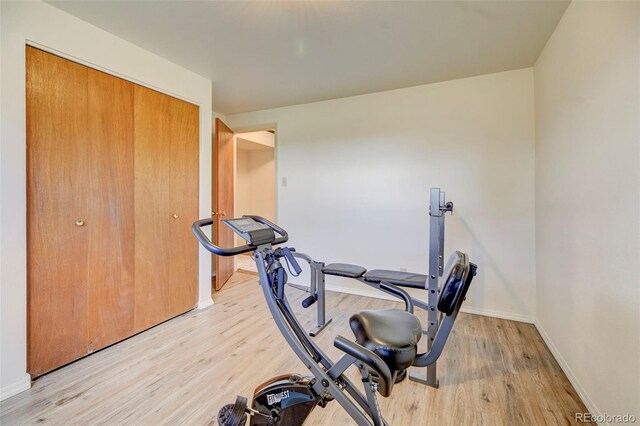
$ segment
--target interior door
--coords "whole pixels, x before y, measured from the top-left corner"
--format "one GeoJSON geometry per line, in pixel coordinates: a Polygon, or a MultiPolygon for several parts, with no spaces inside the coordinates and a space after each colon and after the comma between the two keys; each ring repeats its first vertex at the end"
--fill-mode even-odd
{"type": "Polygon", "coordinates": [[[87,353],[87,293],[89,265],[87,252],[89,229],[93,224],[89,215],[88,196],[86,185],[90,166],[86,152],[88,114],[87,101],[87,68],[80,65],[33,48],[28,47],[26,52],[27,74],[26,88],[27,96],[27,164],[28,312],[28,372],[35,377],[81,357],[87,353]]]}
{"type": "MultiPolygon", "coordinates": [[[[218,118],[215,119],[215,154],[216,186],[214,215],[214,233],[213,238],[216,245],[223,247],[230,247],[234,245],[234,234],[228,227],[221,223],[222,219],[234,217],[234,166],[235,162],[233,145],[234,133],[227,125],[218,118]]],[[[215,260],[216,277],[214,288],[218,291],[223,287],[234,272],[234,257],[228,257],[214,256],[215,260]]]]}
{"type": "Polygon", "coordinates": [[[170,263],[171,301],[171,308],[170,315],[174,316],[194,308],[197,303],[198,273],[199,244],[192,232],[191,227],[194,222],[198,220],[199,178],[199,107],[179,99],[171,98],[170,154],[171,158],[169,204],[172,210],[170,224],[170,239],[172,247],[170,263]]]}
{"type": "Polygon", "coordinates": [[[190,230],[191,224],[198,219],[198,160],[199,110],[196,106],[39,50],[27,47],[27,169],[28,305],[28,371],[33,376],[38,376],[131,335],[194,308],[197,301],[198,245],[190,230]]]}
{"type": "Polygon", "coordinates": [[[170,159],[169,140],[170,136],[169,107],[169,99],[155,91],[136,85],[134,91],[134,104],[135,230],[135,330],[140,331],[150,327],[165,319],[165,314],[170,308],[171,290],[169,286],[171,244],[169,244],[170,223],[172,212],[169,204],[170,172],[170,159]]]}
{"type": "Polygon", "coordinates": [[[134,330],[134,163],[133,95],[135,87],[132,83],[92,69],[88,69],[88,137],[85,143],[85,151],[91,165],[86,182],[90,192],[86,193],[90,220],[86,225],[89,236],[87,251],[89,268],[87,302],[88,352],[98,350],[133,334],[134,330]]]}
{"type": "Polygon", "coordinates": [[[147,88],[135,86],[134,94],[135,208],[135,330],[140,331],[194,308],[197,296],[198,245],[190,230],[191,224],[198,218],[198,107],[147,88]]]}

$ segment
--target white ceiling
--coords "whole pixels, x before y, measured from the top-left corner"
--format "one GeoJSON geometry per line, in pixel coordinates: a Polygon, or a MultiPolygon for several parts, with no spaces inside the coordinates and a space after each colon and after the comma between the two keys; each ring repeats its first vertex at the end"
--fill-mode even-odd
{"type": "Polygon", "coordinates": [[[235,134],[237,145],[237,149],[249,151],[270,150],[274,150],[275,134],[268,131],[258,131],[256,132],[237,133],[235,134]]]}
{"type": "Polygon", "coordinates": [[[237,150],[242,151],[250,151],[248,152],[274,150],[274,148],[269,146],[254,142],[250,140],[244,139],[240,137],[236,137],[237,146],[237,150]]]}
{"type": "Polygon", "coordinates": [[[227,114],[343,97],[527,67],[533,65],[570,1],[298,1],[70,1],[50,0],[49,3],[213,81],[214,110],[227,114]]]}

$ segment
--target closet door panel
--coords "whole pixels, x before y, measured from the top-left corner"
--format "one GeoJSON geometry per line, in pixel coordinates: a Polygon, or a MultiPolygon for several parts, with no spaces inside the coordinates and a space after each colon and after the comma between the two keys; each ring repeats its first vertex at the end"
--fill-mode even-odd
{"type": "Polygon", "coordinates": [[[170,145],[171,157],[170,204],[176,213],[172,217],[170,232],[170,238],[172,247],[170,276],[171,290],[171,316],[177,315],[195,307],[197,302],[198,252],[198,243],[191,230],[191,225],[198,219],[199,173],[198,155],[199,143],[199,110],[197,106],[188,103],[177,99],[172,99],[171,106],[171,132],[170,145]]]}
{"type": "Polygon", "coordinates": [[[134,194],[133,92],[134,84],[95,70],[88,69],[88,126],[89,136],[86,148],[90,163],[88,184],[90,191],[88,198],[91,219],[87,226],[89,237],[88,255],[90,267],[88,281],[88,352],[97,350],[130,336],[134,333],[134,194]]]}
{"type": "Polygon", "coordinates": [[[173,291],[170,284],[171,258],[170,229],[173,211],[170,203],[171,159],[170,143],[171,133],[171,98],[165,95],[136,85],[134,91],[135,215],[135,330],[141,331],[169,318],[168,314],[171,310],[173,291]]]}
{"type": "Polygon", "coordinates": [[[83,356],[87,350],[87,293],[88,257],[87,248],[91,222],[86,193],[86,183],[90,167],[86,153],[87,127],[87,68],[33,48],[27,47],[27,213],[28,219],[28,369],[31,376],[37,376],[83,356]]]}

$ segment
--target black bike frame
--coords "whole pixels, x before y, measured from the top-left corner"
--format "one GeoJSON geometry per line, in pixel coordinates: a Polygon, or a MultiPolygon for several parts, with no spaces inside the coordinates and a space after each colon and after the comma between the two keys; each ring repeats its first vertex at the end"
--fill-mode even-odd
{"type": "Polygon", "coordinates": [[[375,385],[370,379],[367,368],[360,362],[349,355],[344,355],[337,363],[333,363],[331,359],[311,340],[307,337],[303,328],[292,313],[285,295],[281,301],[277,299],[265,266],[265,256],[273,251],[270,243],[257,248],[254,253],[254,259],[258,268],[259,282],[262,289],[270,311],[282,335],[298,357],[313,375],[317,379],[313,386],[314,391],[320,395],[327,392],[335,399],[360,426],[387,426],[386,422],[381,415],[374,391],[375,385]],[[343,374],[346,369],[355,363],[362,373],[366,395],[362,394],[343,374]],[[358,405],[353,402],[335,382],[339,382],[358,405]]]}

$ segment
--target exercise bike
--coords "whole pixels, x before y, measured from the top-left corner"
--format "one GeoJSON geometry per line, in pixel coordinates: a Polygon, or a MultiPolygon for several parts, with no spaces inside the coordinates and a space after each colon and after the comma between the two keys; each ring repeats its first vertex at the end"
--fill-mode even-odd
{"type": "Polygon", "coordinates": [[[301,425],[316,407],[324,407],[334,399],[342,406],[358,425],[388,426],[381,413],[375,396],[390,397],[395,384],[405,376],[408,366],[425,367],[436,361],[442,352],[463,301],[477,268],[464,253],[454,252],[447,264],[444,282],[437,306],[444,318],[429,352],[418,355],[417,346],[422,334],[422,325],[413,312],[413,301],[405,290],[387,283],[381,283],[381,288],[405,302],[405,309],[363,310],[350,317],[350,326],[355,336],[355,342],[339,335],[335,339],[333,344],[345,354],[335,363],[309,338],[293,313],[285,294],[288,273],[299,274],[301,269],[292,253],[296,249],[285,247],[274,248],[288,241],[288,235],[285,230],[259,216],[245,216],[221,221],[248,243],[231,249],[215,246],[201,229],[214,223],[212,219],[199,220],[193,224],[192,230],[202,245],[211,253],[221,256],[231,256],[252,251],[258,269],[259,281],[272,316],[284,338],[298,357],[310,371],[311,375],[289,374],[275,377],[257,387],[250,404],[246,398],[239,396],[235,403],[224,406],[217,415],[220,426],[242,426],[250,418],[250,425],[301,425]],[[344,373],[353,364],[360,372],[364,389],[361,393],[344,373]]]}

